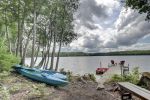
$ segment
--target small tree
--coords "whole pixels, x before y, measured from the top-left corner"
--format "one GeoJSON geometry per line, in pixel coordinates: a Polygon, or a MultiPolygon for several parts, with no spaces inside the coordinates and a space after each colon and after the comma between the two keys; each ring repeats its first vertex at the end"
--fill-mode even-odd
{"type": "Polygon", "coordinates": [[[9,71],[11,68],[11,66],[19,62],[19,59],[9,52],[7,47],[4,43],[3,41],[2,43],[3,39],[1,37],[0,40],[0,72],[5,71],[9,71]]]}

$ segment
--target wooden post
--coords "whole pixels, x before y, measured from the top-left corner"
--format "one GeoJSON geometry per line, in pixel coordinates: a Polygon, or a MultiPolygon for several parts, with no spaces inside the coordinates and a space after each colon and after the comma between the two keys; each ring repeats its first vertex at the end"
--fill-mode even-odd
{"type": "Polygon", "coordinates": [[[100,68],[102,68],[102,65],[100,60],[100,68]]]}
{"type": "Polygon", "coordinates": [[[122,75],[122,67],[121,60],[119,64],[120,65],[121,77],[122,75]]]}

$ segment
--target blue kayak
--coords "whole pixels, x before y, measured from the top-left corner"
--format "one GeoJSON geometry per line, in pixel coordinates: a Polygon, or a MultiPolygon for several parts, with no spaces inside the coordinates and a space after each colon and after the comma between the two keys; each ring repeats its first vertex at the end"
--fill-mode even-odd
{"type": "Polygon", "coordinates": [[[46,75],[49,75],[50,74],[54,77],[61,78],[59,79],[67,80],[67,76],[55,71],[49,70],[39,70],[46,75]]]}
{"type": "Polygon", "coordinates": [[[51,70],[44,70],[35,68],[31,68],[20,65],[16,64],[18,65],[15,65],[13,66],[16,71],[20,73],[20,69],[27,69],[25,70],[30,69],[41,72],[42,73],[45,75],[52,75],[54,77],[61,78],[59,79],[67,80],[67,76],[55,71],[51,70]]]}
{"type": "Polygon", "coordinates": [[[30,69],[20,69],[20,73],[24,76],[25,76],[33,80],[46,83],[47,84],[55,86],[63,86],[68,84],[68,81],[57,78],[49,74],[41,73],[41,72],[30,69]]]}

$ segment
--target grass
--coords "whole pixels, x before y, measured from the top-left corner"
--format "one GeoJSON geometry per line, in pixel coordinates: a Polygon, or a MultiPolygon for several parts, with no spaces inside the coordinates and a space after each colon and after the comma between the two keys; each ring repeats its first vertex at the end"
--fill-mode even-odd
{"type": "Polygon", "coordinates": [[[139,69],[140,68],[136,67],[132,70],[132,72],[127,75],[123,76],[117,74],[113,75],[109,81],[110,83],[113,82],[126,82],[124,81],[129,82],[130,82],[134,84],[138,84],[140,79],[140,76],[139,69]]]}
{"type": "Polygon", "coordinates": [[[18,95],[22,93],[23,94],[27,93],[28,94],[24,96],[23,99],[26,99],[34,97],[35,98],[39,98],[39,97],[41,98],[45,96],[51,95],[54,90],[52,87],[50,87],[43,83],[38,83],[34,82],[31,80],[25,78],[20,75],[16,74],[13,74],[9,72],[3,72],[5,73],[0,73],[0,100],[10,100],[8,99],[12,97],[11,96],[18,94],[18,95]]]}
{"type": "Polygon", "coordinates": [[[7,91],[6,87],[2,86],[0,86],[0,100],[9,100],[10,99],[10,95],[8,89],[7,91]]]}

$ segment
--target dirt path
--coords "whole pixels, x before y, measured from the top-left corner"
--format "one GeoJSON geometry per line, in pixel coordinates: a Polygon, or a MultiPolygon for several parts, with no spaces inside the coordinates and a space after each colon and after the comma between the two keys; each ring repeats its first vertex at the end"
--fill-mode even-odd
{"type": "Polygon", "coordinates": [[[66,91],[64,92],[67,93],[67,94],[63,100],[113,100],[112,96],[108,94],[106,94],[108,93],[104,91],[106,90],[99,90],[101,91],[96,90],[97,84],[97,83],[92,82],[88,81],[87,83],[79,82],[74,82],[69,84],[68,86],[61,88],[62,91],[66,91]]]}
{"type": "Polygon", "coordinates": [[[38,83],[28,79],[18,74],[11,73],[10,75],[3,76],[3,78],[0,78],[0,83],[4,85],[6,87],[7,91],[2,89],[2,85],[0,88],[0,100],[115,100],[113,97],[104,90],[96,90],[97,84],[97,83],[90,80],[83,80],[85,81],[80,80],[77,78],[73,78],[73,79],[67,86],[63,87],[55,87],[44,84],[38,83]]]}

